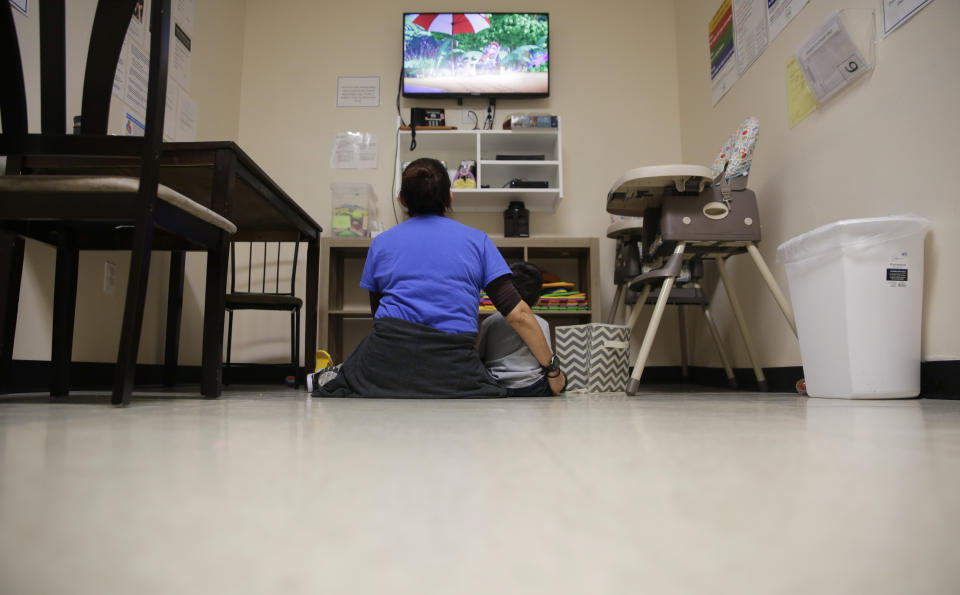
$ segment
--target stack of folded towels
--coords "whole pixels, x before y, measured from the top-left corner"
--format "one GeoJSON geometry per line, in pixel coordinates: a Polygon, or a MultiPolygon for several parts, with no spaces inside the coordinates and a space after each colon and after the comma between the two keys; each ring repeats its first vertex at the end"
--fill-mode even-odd
{"type": "Polygon", "coordinates": [[[543,291],[538,305],[533,307],[533,311],[584,311],[589,310],[589,302],[584,292],[579,292],[571,282],[557,281],[543,284],[543,291]]]}
{"type": "MultiPolygon", "coordinates": [[[[589,310],[589,302],[585,293],[578,291],[573,283],[558,281],[543,284],[543,289],[539,303],[531,309],[535,311],[584,311],[589,310]]],[[[480,294],[479,313],[491,313],[496,312],[496,308],[484,290],[480,294]]]]}

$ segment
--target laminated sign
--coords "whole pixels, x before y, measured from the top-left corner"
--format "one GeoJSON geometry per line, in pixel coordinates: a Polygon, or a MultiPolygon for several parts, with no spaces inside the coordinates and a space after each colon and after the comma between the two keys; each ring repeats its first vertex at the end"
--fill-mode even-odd
{"type": "Polygon", "coordinates": [[[629,368],[630,328],[626,326],[595,323],[560,327],[555,328],[556,354],[560,367],[567,379],[567,392],[620,392],[625,390],[629,368]]]}

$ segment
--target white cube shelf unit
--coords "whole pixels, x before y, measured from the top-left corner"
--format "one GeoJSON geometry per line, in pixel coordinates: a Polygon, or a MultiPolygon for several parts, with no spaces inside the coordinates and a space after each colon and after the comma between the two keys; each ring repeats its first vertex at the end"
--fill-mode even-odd
{"type": "Polygon", "coordinates": [[[477,189],[454,189],[453,210],[463,212],[496,212],[504,210],[511,201],[521,200],[531,212],[554,212],[563,194],[561,133],[559,127],[524,130],[432,130],[426,128],[416,128],[416,150],[410,151],[411,130],[399,130],[395,176],[396,186],[399,190],[402,165],[421,157],[432,157],[445,162],[449,170],[456,170],[462,161],[471,160],[477,163],[477,189]],[[515,179],[547,182],[548,188],[511,188],[508,183],[515,179]],[[528,156],[543,156],[543,159],[515,160],[498,159],[497,155],[528,156]]]}

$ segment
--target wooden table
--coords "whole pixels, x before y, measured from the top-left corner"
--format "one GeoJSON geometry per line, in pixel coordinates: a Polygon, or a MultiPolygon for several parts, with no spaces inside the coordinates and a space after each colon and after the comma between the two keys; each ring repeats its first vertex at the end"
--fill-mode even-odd
{"type": "MultiPolygon", "coordinates": [[[[306,362],[316,351],[321,227],[288,195],[233,141],[163,143],[161,156],[160,183],[170,187],[224,216],[237,226],[238,232],[230,239],[240,241],[301,241],[307,243],[304,351],[306,362]]],[[[185,253],[190,247],[168,242],[164,234],[157,234],[154,250],[172,250],[167,313],[164,374],[164,384],[175,384],[176,375],[184,283],[185,253]]],[[[25,159],[23,173],[114,175],[139,176],[138,159],[116,159],[35,157],[25,159]]],[[[0,323],[8,324],[16,319],[16,307],[7,299],[0,314],[0,323]]],[[[12,333],[9,342],[3,349],[12,353],[12,333]]],[[[15,274],[20,272],[15,263],[9,267],[15,274]]],[[[222,354],[210,360],[221,362],[222,354]]],[[[18,260],[22,263],[22,241],[18,260]]],[[[19,273],[15,281],[19,293],[19,273]]]]}

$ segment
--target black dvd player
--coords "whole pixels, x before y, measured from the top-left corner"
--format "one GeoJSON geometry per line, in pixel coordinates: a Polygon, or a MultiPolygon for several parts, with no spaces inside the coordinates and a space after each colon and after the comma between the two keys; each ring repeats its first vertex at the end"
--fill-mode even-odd
{"type": "Polygon", "coordinates": [[[549,186],[547,181],[518,180],[511,180],[509,184],[511,188],[548,188],[549,186]]]}
{"type": "Polygon", "coordinates": [[[496,154],[496,160],[510,160],[533,161],[541,161],[545,160],[545,155],[541,154],[524,155],[518,154],[496,154]]]}

